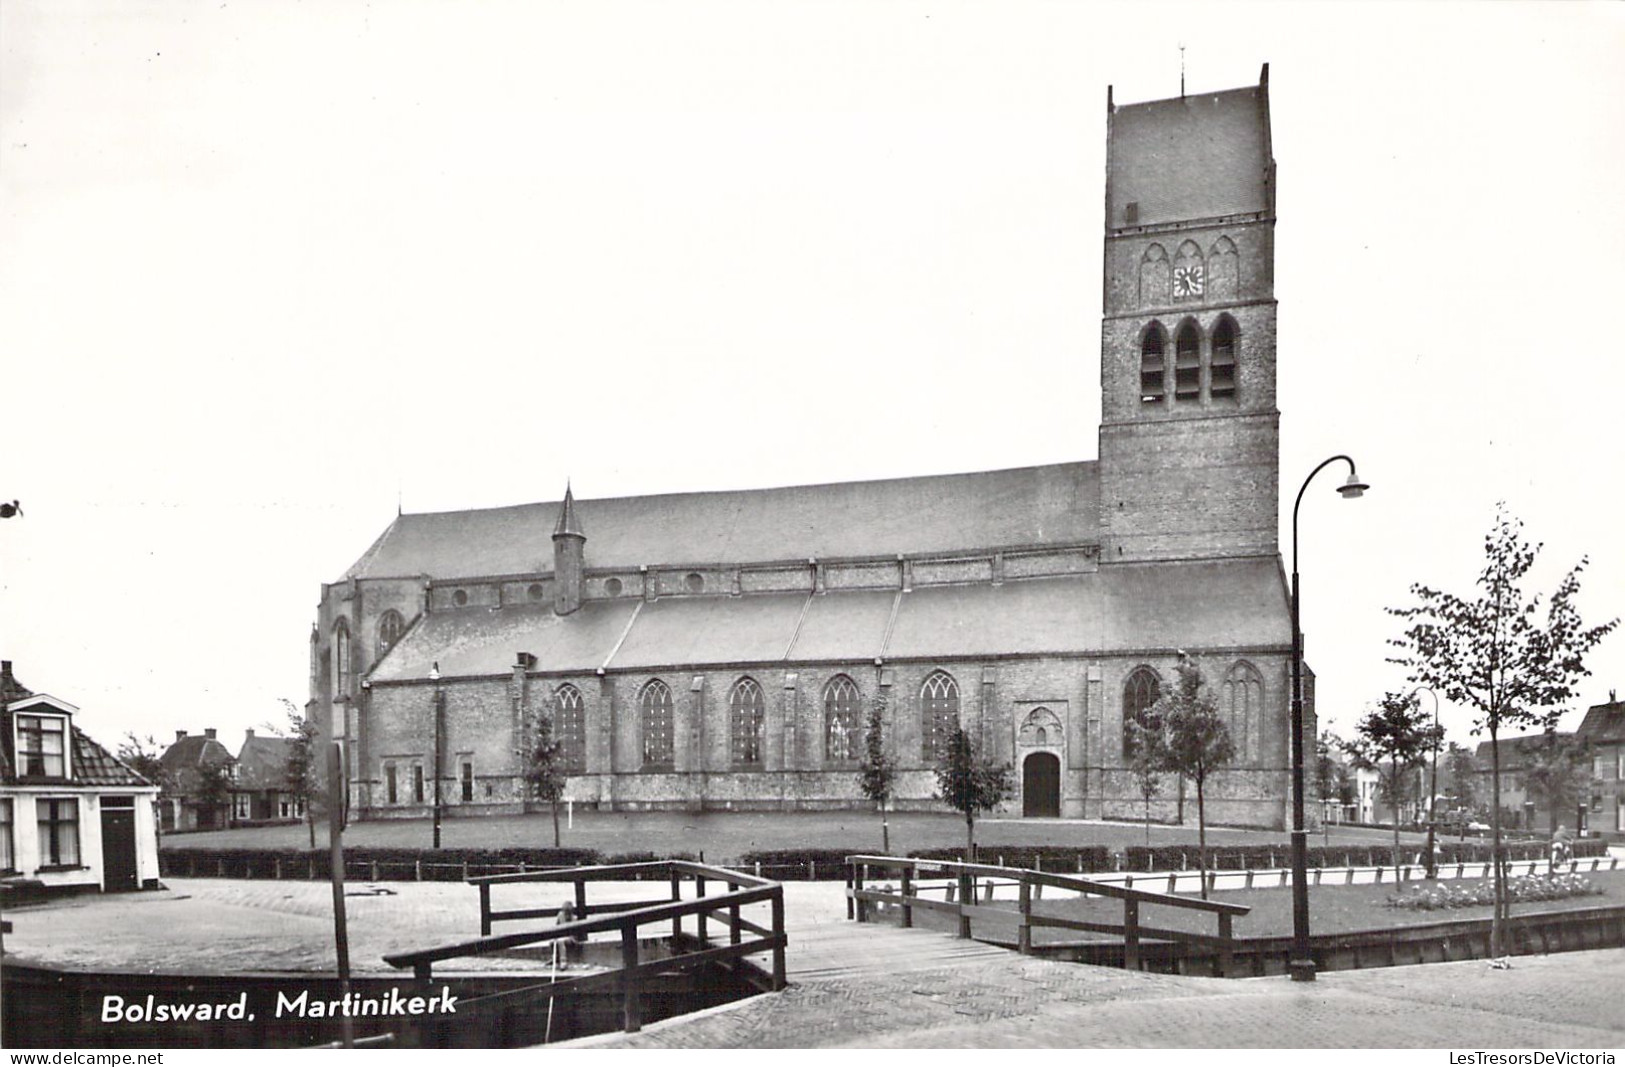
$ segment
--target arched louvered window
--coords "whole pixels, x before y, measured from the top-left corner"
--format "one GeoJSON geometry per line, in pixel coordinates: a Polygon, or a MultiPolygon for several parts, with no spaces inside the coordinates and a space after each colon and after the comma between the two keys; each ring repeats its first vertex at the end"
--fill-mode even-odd
{"type": "Polygon", "coordinates": [[[666,684],[657,679],[648,683],[641,692],[639,699],[643,763],[644,769],[670,769],[674,758],[674,721],[672,692],[666,684]]]}
{"type": "Polygon", "coordinates": [[[1147,712],[1156,704],[1160,696],[1160,682],[1156,673],[1149,668],[1142,666],[1133,671],[1124,685],[1122,741],[1124,760],[1132,760],[1137,753],[1139,744],[1138,729],[1148,724],[1147,712]]]}
{"type": "Polygon", "coordinates": [[[1233,401],[1236,397],[1237,370],[1236,337],[1237,331],[1234,321],[1227,315],[1220,318],[1214,329],[1211,342],[1210,397],[1217,401],[1233,401]]]}
{"type": "Polygon", "coordinates": [[[859,732],[861,695],[855,683],[846,675],[839,675],[830,680],[824,690],[825,757],[829,763],[857,760],[862,741],[859,732]]]}
{"type": "Polygon", "coordinates": [[[729,699],[730,719],[730,758],[733,766],[745,768],[758,768],[764,763],[765,701],[761,686],[750,677],[738,679],[731,691],[729,699]]]}
{"type": "Polygon", "coordinates": [[[586,773],[586,734],[583,696],[574,685],[564,684],[556,690],[553,700],[553,724],[554,740],[558,744],[562,769],[569,775],[586,773]]]}
{"type": "Polygon", "coordinates": [[[927,763],[936,763],[946,750],[948,739],[959,722],[960,694],[956,681],[947,672],[937,671],[930,675],[922,686],[920,697],[922,757],[927,763]]]}
{"type": "Polygon", "coordinates": [[[350,693],[351,675],[350,635],[347,620],[342,617],[335,622],[333,630],[333,646],[334,668],[333,675],[336,683],[335,698],[346,696],[350,693]]]}
{"type": "Polygon", "coordinates": [[[1231,667],[1225,678],[1220,695],[1220,712],[1228,728],[1238,761],[1260,759],[1258,748],[1259,736],[1262,726],[1263,696],[1263,679],[1259,671],[1246,661],[1240,661],[1231,667]]]}
{"type": "Polygon", "coordinates": [[[1188,320],[1180,326],[1176,339],[1175,368],[1175,398],[1177,403],[1193,403],[1201,401],[1201,383],[1200,334],[1194,322],[1188,320]]]}
{"type": "Polygon", "coordinates": [[[1140,398],[1142,405],[1157,405],[1164,401],[1166,392],[1165,379],[1165,336],[1161,324],[1153,322],[1146,330],[1141,343],[1140,398]]]}
{"type": "Polygon", "coordinates": [[[388,609],[379,618],[377,628],[377,657],[381,658],[398,641],[404,630],[404,620],[400,613],[393,609],[388,609]]]}

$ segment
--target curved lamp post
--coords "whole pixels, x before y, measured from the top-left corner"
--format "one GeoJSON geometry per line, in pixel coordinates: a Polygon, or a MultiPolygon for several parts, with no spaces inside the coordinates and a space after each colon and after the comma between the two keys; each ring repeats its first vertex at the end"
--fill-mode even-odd
{"type": "Polygon", "coordinates": [[[1437,779],[1439,748],[1442,737],[1439,721],[1439,703],[1436,692],[1427,686],[1418,686],[1411,691],[1410,697],[1414,698],[1422,691],[1427,691],[1433,699],[1434,711],[1432,746],[1432,763],[1430,775],[1427,837],[1424,852],[1425,878],[1436,879],[1438,870],[1435,854],[1437,779]]]}
{"type": "Polygon", "coordinates": [[[1330,464],[1341,460],[1349,465],[1349,475],[1337,492],[1347,498],[1360,497],[1369,486],[1359,480],[1353,459],[1341,454],[1322,461],[1305,480],[1297,495],[1293,508],[1291,597],[1292,639],[1291,754],[1293,821],[1291,836],[1293,900],[1293,941],[1287,970],[1294,981],[1313,981],[1316,975],[1309,943],[1307,859],[1304,802],[1304,724],[1302,690],[1302,652],[1298,560],[1298,512],[1305,492],[1316,475],[1330,464]]]}

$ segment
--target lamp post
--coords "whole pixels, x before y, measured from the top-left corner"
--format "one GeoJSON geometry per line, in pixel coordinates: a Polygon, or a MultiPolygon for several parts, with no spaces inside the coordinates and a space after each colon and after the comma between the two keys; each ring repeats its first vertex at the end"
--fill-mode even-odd
{"type": "Polygon", "coordinates": [[[437,660],[432,666],[428,676],[433,685],[434,737],[433,771],[434,779],[433,820],[433,849],[441,849],[441,827],[443,810],[442,795],[442,766],[444,742],[444,699],[437,660]]]}
{"type": "Polygon", "coordinates": [[[1294,502],[1292,526],[1292,565],[1291,588],[1292,646],[1291,746],[1293,821],[1291,837],[1293,893],[1293,941],[1287,970],[1294,981],[1313,981],[1316,975],[1309,943],[1307,859],[1304,802],[1304,725],[1302,687],[1302,645],[1298,559],[1298,513],[1304,493],[1315,476],[1327,466],[1340,460],[1348,463],[1350,471],[1345,483],[1336,490],[1346,498],[1360,497],[1369,486],[1359,480],[1353,459],[1341,454],[1322,461],[1305,480],[1294,502]]]}
{"type": "Polygon", "coordinates": [[[1432,744],[1432,764],[1430,774],[1427,835],[1424,853],[1425,878],[1437,879],[1437,866],[1435,851],[1437,779],[1439,747],[1442,736],[1439,720],[1439,703],[1436,692],[1427,686],[1418,686],[1409,694],[1413,699],[1422,691],[1427,691],[1433,699],[1434,713],[1432,744]]]}

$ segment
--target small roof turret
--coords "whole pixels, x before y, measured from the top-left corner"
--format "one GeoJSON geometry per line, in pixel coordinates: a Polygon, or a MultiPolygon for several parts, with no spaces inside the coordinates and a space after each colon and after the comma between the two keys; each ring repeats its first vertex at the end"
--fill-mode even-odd
{"type": "Polygon", "coordinates": [[[563,536],[573,536],[585,539],[585,535],[579,525],[575,512],[572,489],[567,481],[567,487],[561,506],[558,520],[552,537],[557,538],[563,536]]]}

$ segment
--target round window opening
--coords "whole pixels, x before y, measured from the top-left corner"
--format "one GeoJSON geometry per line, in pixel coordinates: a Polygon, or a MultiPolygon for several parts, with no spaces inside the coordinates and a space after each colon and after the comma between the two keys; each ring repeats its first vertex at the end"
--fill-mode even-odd
{"type": "Polygon", "coordinates": [[[453,600],[456,606],[465,606],[468,601],[468,595],[466,591],[459,589],[453,595],[453,600]]]}
{"type": "Polygon", "coordinates": [[[693,593],[697,593],[702,591],[704,587],[704,578],[698,573],[691,572],[685,578],[685,586],[688,592],[693,593]]]}
{"type": "Polygon", "coordinates": [[[538,601],[543,599],[544,595],[544,586],[540,583],[533,583],[529,585],[527,592],[530,599],[538,601]]]}
{"type": "Polygon", "coordinates": [[[610,578],[605,583],[604,587],[607,595],[613,597],[618,596],[622,593],[623,585],[620,579],[616,578],[610,578]]]}

